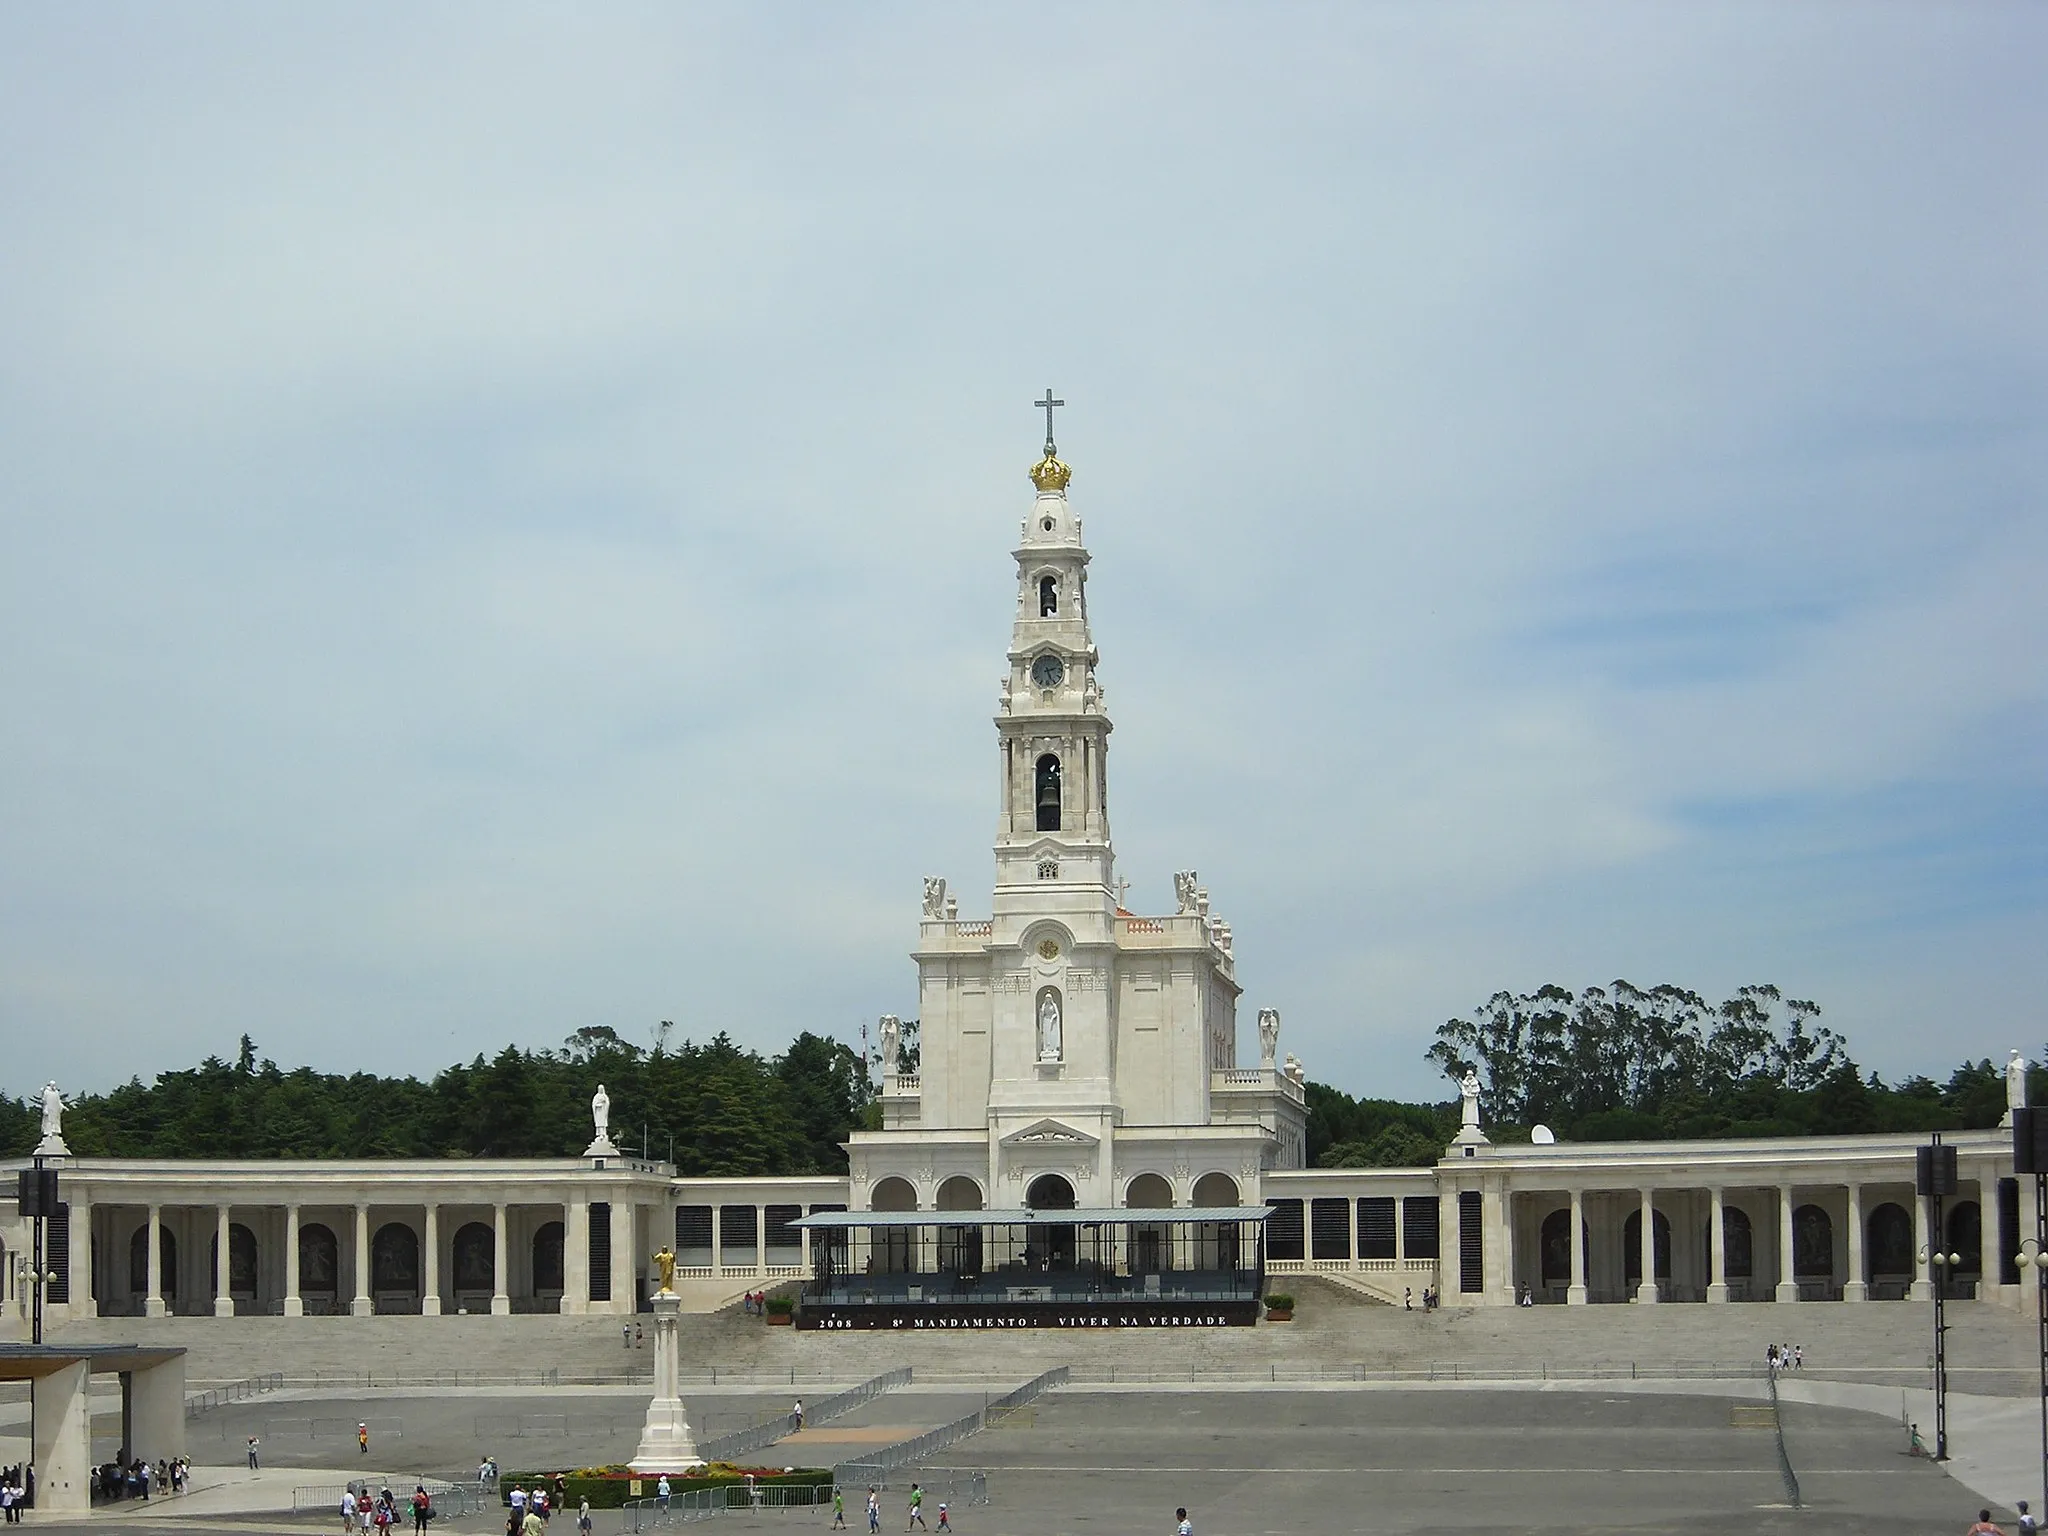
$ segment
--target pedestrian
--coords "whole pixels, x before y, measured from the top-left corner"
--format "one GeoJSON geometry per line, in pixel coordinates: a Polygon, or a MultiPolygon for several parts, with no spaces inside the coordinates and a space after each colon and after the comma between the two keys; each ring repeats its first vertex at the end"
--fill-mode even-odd
{"type": "Polygon", "coordinates": [[[628,1350],[632,1349],[632,1324],[622,1324],[622,1348],[628,1350]]]}
{"type": "Polygon", "coordinates": [[[530,1503],[527,1513],[521,1524],[521,1536],[545,1536],[545,1523],[530,1503]]]}
{"type": "Polygon", "coordinates": [[[2030,1513],[2028,1501],[2020,1500],[2016,1504],[2017,1516],[2017,1528],[2022,1536],[2036,1536],[2040,1529],[2040,1524],[2037,1518],[2030,1513]]]}
{"type": "Polygon", "coordinates": [[[952,1531],[949,1521],[947,1502],[941,1501],[938,1506],[938,1523],[936,1529],[940,1531],[952,1531]]]}
{"type": "Polygon", "coordinates": [[[847,1529],[844,1516],[845,1506],[843,1489],[835,1487],[833,1498],[834,1517],[831,1528],[838,1529],[847,1529]]]}
{"type": "Polygon", "coordinates": [[[259,1438],[253,1435],[248,1437],[247,1444],[247,1464],[250,1469],[259,1469],[259,1438]]]}
{"type": "Polygon", "coordinates": [[[356,1512],[356,1498],[353,1491],[345,1490],[340,1503],[340,1509],[342,1536],[352,1536],[356,1512]]]}
{"type": "Polygon", "coordinates": [[[1176,1509],[1177,1524],[1176,1529],[1176,1536],[1193,1536],[1193,1527],[1186,1508],[1180,1507],[1176,1509]]]}
{"type": "Polygon", "coordinates": [[[664,1519],[669,1511],[672,1492],[671,1485],[667,1476],[663,1474],[659,1479],[657,1485],[657,1503],[664,1519]]]}
{"type": "Polygon", "coordinates": [[[878,1490],[875,1485],[870,1485],[867,1498],[867,1508],[868,1530],[872,1533],[879,1531],[879,1507],[878,1490]]]}
{"type": "Polygon", "coordinates": [[[636,1322],[633,1329],[633,1344],[635,1349],[644,1348],[644,1339],[643,1326],[636,1322]]]}
{"type": "Polygon", "coordinates": [[[919,1484],[913,1480],[910,1488],[908,1510],[909,1522],[905,1531],[918,1528],[928,1529],[922,1513],[923,1494],[919,1484]]]}
{"type": "Polygon", "coordinates": [[[4,1516],[4,1523],[11,1525],[16,1523],[14,1492],[11,1479],[0,1474],[0,1516],[4,1516]]]}
{"type": "Polygon", "coordinates": [[[415,1532],[424,1533],[431,1516],[431,1501],[422,1484],[416,1484],[416,1489],[412,1499],[412,1509],[415,1532]]]}
{"type": "Polygon", "coordinates": [[[508,1504],[512,1514],[515,1528],[523,1518],[526,1511],[527,1495],[523,1488],[515,1485],[508,1497],[508,1504]]]}
{"type": "Polygon", "coordinates": [[[1794,1370],[1803,1370],[1803,1345],[1795,1345],[1793,1353],[1794,1370]]]}
{"type": "Polygon", "coordinates": [[[357,1434],[360,1454],[367,1455],[369,1443],[369,1433],[366,1422],[359,1422],[357,1434]]]}
{"type": "Polygon", "coordinates": [[[1977,1523],[1970,1527],[1966,1536],[2003,1536],[2003,1533],[1997,1525],[1991,1521],[1989,1509],[1980,1509],[1977,1523]]]}
{"type": "Polygon", "coordinates": [[[804,1427],[804,1407],[800,1398],[794,1402],[792,1417],[795,1430],[801,1432],[804,1427]]]}
{"type": "Polygon", "coordinates": [[[580,1536],[589,1536],[592,1529],[592,1520],[589,1502],[586,1496],[580,1501],[577,1522],[577,1526],[580,1536]]]}

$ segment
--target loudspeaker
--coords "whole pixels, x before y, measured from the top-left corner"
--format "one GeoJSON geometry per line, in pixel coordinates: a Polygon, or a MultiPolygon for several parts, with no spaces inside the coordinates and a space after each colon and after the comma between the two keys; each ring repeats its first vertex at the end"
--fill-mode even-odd
{"type": "Polygon", "coordinates": [[[18,1196],[19,1214],[22,1218],[51,1217],[58,1213],[58,1180],[57,1169],[22,1169],[18,1176],[18,1196]]]}
{"type": "Polygon", "coordinates": [[[2014,1150],[2015,1170],[2017,1174],[2048,1174],[2048,1108],[2021,1108],[2014,1111],[2014,1150]]]}
{"type": "Polygon", "coordinates": [[[1958,1193],[1958,1171],[1957,1148],[1945,1144],[1916,1148],[1916,1190],[1920,1196],[1948,1196],[1958,1193]]]}

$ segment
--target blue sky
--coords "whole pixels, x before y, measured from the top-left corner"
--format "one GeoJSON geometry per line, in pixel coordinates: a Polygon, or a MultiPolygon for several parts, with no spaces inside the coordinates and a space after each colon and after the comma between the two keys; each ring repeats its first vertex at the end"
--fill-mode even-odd
{"type": "Polygon", "coordinates": [[[644,1039],[660,1018],[762,1047],[916,1008],[908,951],[925,873],[985,911],[995,800],[994,706],[1043,387],[1059,390],[1112,713],[1112,821],[1134,908],[1166,907],[1174,868],[1196,867],[1235,931],[1246,1007],[1275,1006],[1312,1074],[1358,1092],[1438,1096],[1422,1053],[1436,1024],[1505,986],[1672,981],[1718,996],[1758,980],[1816,999],[1865,1064],[1897,1076],[2048,1039],[2048,667],[2044,284],[2047,14],[2026,6],[1573,6],[420,8],[16,7],[0,19],[0,614],[12,728],[0,778],[0,1018],[9,1088],[101,1085],[255,1040],[281,1062],[411,1072],[600,1023],[644,1039]]]}

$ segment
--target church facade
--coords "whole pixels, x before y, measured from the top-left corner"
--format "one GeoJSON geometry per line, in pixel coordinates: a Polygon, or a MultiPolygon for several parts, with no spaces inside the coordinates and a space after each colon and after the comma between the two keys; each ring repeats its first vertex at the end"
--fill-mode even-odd
{"type": "MultiPolygon", "coordinates": [[[[1394,1304],[1433,1289],[1446,1305],[1906,1301],[1936,1288],[2030,1311],[2040,1294],[2019,1256],[2038,1230],[2034,1179],[2017,1175],[2010,1131],[1955,1132],[1957,1184],[1939,1203],[1916,1194],[1914,1136],[1495,1147],[1468,1099],[1467,1125],[1433,1168],[1310,1170],[1303,1068],[1280,1050],[1280,1012],[1262,1007],[1244,1029],[1233,935],[1191,870],[1174,875],[1175,911],[1140,917],[1122,906],[1110,825],[1110,715],[1090,624],[1089,551],[1050,432],[1013,553],[1018,594],[996,715],[994,879],[987,916],[962,916],[948,882],[928,878],[916,940],[919,1068],[906,1072],[899,1023],[883,1018],[882,1129],[852,1136],[846,1177],[702,1179],[617,1153],[603,1132],[575,1159],[231,1163],[71,1158],[60,1139],[61,1102],[46,1109],[48,1165],[59,1170],[58,1206],[44,1229],[47,1318],[168,1316],[629,1313],[645,1307],[653,1251],[671,1247],[685,1304],[709,1311],[744,1291],[791,1282],[890,1294],[923,1301],[935,1275],[965,1301],[1042,1293],[1080,1272],[1098,1292],[1215,1294],[1311,1273],[1394,1304]]],[[[12,1199],[0,1198],[0,1338],[25,1333],[32,1294],[31,1224],[12,1199]]]]}

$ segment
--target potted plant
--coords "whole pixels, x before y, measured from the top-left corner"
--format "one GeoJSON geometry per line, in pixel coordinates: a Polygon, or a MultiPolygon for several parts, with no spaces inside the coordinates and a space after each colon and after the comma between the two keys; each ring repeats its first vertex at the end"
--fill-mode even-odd
{"type": "Polygon", "coordinates": [[[788,1296],[770,1296],[765,1301],[766,1322],[772,1326],[790,1326],[795,1303],[793,1298],[788,1296]]]}
{"type": "Polygon", "coordinates": [[[1291,1295],[1283,1293],[1271,1293],[1264,1298],[1267,1309],[1266,1320],[1272,1322],[1282,1322],[1291,1321],[1293,1313],[1294,1299],[1291,1295]]]}

